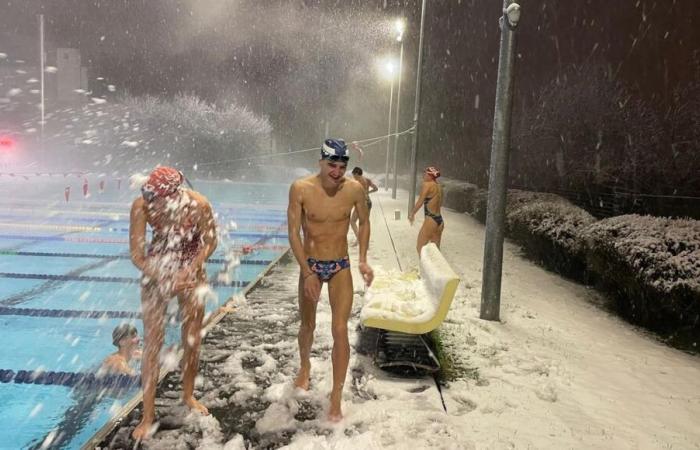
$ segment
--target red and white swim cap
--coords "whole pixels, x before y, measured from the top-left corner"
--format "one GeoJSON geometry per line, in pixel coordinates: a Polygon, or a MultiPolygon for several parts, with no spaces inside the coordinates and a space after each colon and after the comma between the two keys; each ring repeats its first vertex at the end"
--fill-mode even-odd
{"type": "Polygon", "coordinates": [[[168,196],[176,191],[184,181],[184,177],[180,171],[170,167],[161,166],[152,171],[143,187],[144,190],[151,192],[156,196],[161,197],[168,196]]]}
{"type": "Polygon", "coordinates": [[[426,173],[434,179],[435,179],[439,178],[441,174],[438,168],[437,168],[433,166],[430,166],[425,169],[425,173],[426,173]]]}

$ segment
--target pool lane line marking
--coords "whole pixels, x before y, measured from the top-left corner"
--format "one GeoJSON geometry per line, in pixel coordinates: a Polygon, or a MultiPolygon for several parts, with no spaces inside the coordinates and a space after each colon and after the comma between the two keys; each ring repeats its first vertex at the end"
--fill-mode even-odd
{"type": "MultiPolygon", "coordinates": [[[[54,235],[50,236],[42,235],[30,235],[8,234],[0,234],[0,239],[34,240],[39,241],[59,241],[83,243],[123,244],[129,244],[128,239],[107,239],[88,237],[82,237],[54,235]]],[[[253,244],[252,246],[256,249],[285,251],[290,247],[287,245],[259,245],[253,244]]],[[[242,249],[245,245],[241,245],[239,246],[234,246],[234,249],[242,249]]]]}
{"type": "MultiPolygon", "coordinates": [[[[0,256],[25,256],[48,257],[84,258],[94,258],[114,260],[124,259],[129,260],[132,258],[128,255],[89,254],[85,253],[36,252],[0,250],[0,256]]],[[[268,265],[273,261],[271,260],[241,259],[239,264],[246,265],[268,265]]],[[[224,264],[228,261],[223,258],[210,258],[205,262],[212,264],[224,264]]]]}
{"type": "MultiPolygon", "coordinates": [[[[111,277],[95,276],[73,275],[46,274],[28,273],[30,274],[20,273],[0,272],[0,278],[19,279],[34,279],[58,281],[102,282],[110,282],[130,284],[140,284],[140,278],[122,277],[111,277]]],[[[248,285],[249,281],[235,280],[229,283],[224,283],[216,281],[210,281],[209,284],[214,287],[244,287],[248,285]]]]}
{"type": "MultiPolygon", "coordinates": [[[[12,230],[27,232],[31,232],[33,228],[42,228],[46,230],[73,232],[87,232],[102,233],[106,232],[119,233],[127,233],[129,228],[117,229],[109,229],[97,227],[88,227],[91,229],[80,229],[85,227],[66,227],[50,225],[30,225],[18,227],[13,225],[12,230]]],[[[265,237],[266,239],[275,238],[281,238],[288,239],[288,233],[274,233],[274,234],[262,232],[236,231],[230,231],[227,235],[234,238],[250,238],[265,237]]],[[[15,239],[18,237],[22,237],[34,239],[43,239],[42,235],[10,234],[1,234],[0,238],[15,239]]],[[[118,243],[124,243],[129,242],[125,239],[109,239],[118,243]]],[[[101,238],[87,237],[82,239],[103,239],[101,238]]],[[[75,239],[81,239],[79,237],[75,239]]]]}
{"type": "Polygon", "coordinates": [[[89,319],[112,319],[117,318],[138,319],[142,319],[142,314],[138,312],[106,310],[80,310],[58,309],[21,308],[16,308],[0,306],[0,315],[13,315],[35,317],[68,318],[89,319]]]}
{"type": "Polygon", "coordinates": [[[45,385],[56,385],[74,388],[87,389],[103,389],[107,388],[118,389],[128,389],[140,386],[140,375],[112,374],[107,374],[99,376],[92,372],[73,372],[33,370],[19,370],[16,372],[10,369],[0,369],[0,383],[30,384],[45,385]]]}

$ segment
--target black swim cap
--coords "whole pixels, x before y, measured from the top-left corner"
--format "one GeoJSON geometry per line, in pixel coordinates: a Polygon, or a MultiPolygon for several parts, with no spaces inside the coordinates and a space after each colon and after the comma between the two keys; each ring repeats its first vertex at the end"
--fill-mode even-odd
{"type": "Polygon", "coordinates": [[[127,323],[123,323],[114,328],[112,333],[113,345],[118,347],[121,340],[126,337],[132,337],[138,334],[137,329],[132,325],[127,323]]]}

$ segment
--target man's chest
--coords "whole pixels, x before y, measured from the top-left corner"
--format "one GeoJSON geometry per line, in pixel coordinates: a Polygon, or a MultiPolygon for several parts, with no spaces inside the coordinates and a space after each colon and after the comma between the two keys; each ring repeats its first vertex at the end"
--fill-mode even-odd
{"type": "Polygon", "coordinates": [[[303,202],[303,207],[306,219],[315,222],[330,222],[341,221],[349,218],[353,205],[351,198],[344,193],[339,193],[332,197],[325,195],[311,196],[303,202]]]}

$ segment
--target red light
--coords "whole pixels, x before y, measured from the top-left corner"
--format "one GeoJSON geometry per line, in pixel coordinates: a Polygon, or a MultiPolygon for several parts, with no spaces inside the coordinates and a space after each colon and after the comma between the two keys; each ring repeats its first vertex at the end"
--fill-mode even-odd
{"type": "Polygon", "coordinates": [[[5,150],[11,150],[14,146],[14,142],[12,138],[8,136],[0,136],[0,149],[5,150]]]}

